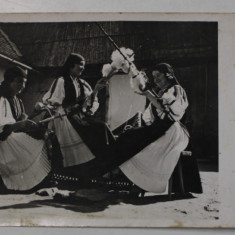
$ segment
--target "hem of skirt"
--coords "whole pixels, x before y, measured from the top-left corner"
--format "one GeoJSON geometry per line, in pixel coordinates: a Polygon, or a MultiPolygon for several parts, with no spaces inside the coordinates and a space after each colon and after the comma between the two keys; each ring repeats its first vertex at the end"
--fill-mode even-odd
{"type": "MultiPolygon", "coordinates": [[[[96,158],[95,157],[94,155],[92,158],[91,156],[91,158],[78,161],[77,160],[73,161],[69,161],[65,162],[63,158],[63,165],[64,167],[68,167],[72,166],[79,165],[86,163],[96,158]]],[[[70,158],[69,160],[71,160],[70,158]]]]}
{"type": "Polygon", "coordinates": [[[13,175],[6,176],[2,175],[2,178],[5,185],[8,189],[13,190],[20,190],[22,191],[31,189],[43,181],[43,179],[47,176],[51,169],[50,163],[49,163],[45,149],[43,149],[41,153],[41,156],[28,168],[24,171],[20,173],[13,175]]]}
{"type": "Polygon", "coordinates": [[[156,193],[164,193],[166,189],[168,183],[169,177],[170,179],[170,174],[156,174],[151,177],[145,174],[133,164],[129,162],[124,165],[119,166],[119,167],[121,170],[129,180],[131,180],[134,184],[143,189],[149,192],[156,193]]]}

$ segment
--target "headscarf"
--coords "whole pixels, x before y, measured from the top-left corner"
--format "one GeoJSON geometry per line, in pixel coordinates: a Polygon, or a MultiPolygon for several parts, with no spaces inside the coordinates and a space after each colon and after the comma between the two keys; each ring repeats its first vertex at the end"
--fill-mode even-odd
{"type": "Polygon", "coordinates": [[[78,53],[71,53],[68,57],[64,64],[63,69],[63,76],[69,75],[68,74],[70,70],[70,68],[73,68],[75,64],[79,64],[83,61],[85,61],[85,58],[81,55],[78,53]]]}
{"type": "Polygon", "coordinates": [[[147,75],[150,80],[150,81],[148,82],[153,83],[154,78],[153,80],[152,72],[157,70],[158,71],[164,74],[165,76],[169,81],[172,85],[179,84],[179,83],[175,75],[174,70],[172,66],[166,63],[160,63],[156,65],[151,68],[147,71],[147,75]]]}
{"type": "Polygon", "coordinates": [[[27,78],[27,71],[26,71],[20,67],[18,66],[14,66],[16,67],[12,67],[6,70],[4,74],[4,81],[5,83],[9,83],[13,81],[14,79],[14,78],[18,77],[22,77],[27,78]]]}

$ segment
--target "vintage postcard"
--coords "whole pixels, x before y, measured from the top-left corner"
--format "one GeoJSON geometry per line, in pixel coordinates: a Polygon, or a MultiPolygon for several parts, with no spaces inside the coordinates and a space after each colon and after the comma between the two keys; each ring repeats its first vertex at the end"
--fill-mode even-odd
{"type": "Polygon", "coordinates": [[[234,28],[235,14],[179,14],[135,13],[51,14],[0,14],[0,21],[0,226],[55,226],[78,227],[195,227],[200,228],[235,227],[234,190],[234,104],[235,32],[234,28]]]}

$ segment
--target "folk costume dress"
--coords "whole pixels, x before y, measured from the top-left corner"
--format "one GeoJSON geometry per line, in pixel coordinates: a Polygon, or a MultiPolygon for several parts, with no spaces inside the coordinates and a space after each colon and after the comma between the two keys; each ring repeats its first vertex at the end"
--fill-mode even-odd
{"type": "MultiPolygon", "coordinates": [[[[150,143],[129,160],[123,163],[120,167],[122,171],[131,181],[144,190],[152,192],[161,193],[165,191],[169,179],[178,161],[181,152],[187,147],[189,140],[189,136],[187,131],[180,121],[183,116],[188,105],[188,102],[186,94],[183,88],[179,85],[175,85],[162,93],[162,105],[165,109],[160,110],[150,103],[143,114],[143,119],[146,125],[143,129],[142,134],[143,142],[148,142],[150,143]]],[[[139,135],[137,133],[137,137],[136,141],[138,142],[139,135]]]]}
{"type": "Polygon", "coordinates": [[[179,121],[183,116],[188,105],[186,94],[182,87],[178,85],[174,85],[162,94],[162,104],[164,110],[157,109],[154,105],[150,103],[143,114],[144,125],[140,127],[130,129],[119,136],[115,142],[105,149],[102,159],[97,158],[84,165],[85,170],[83,172],[88,172],[92,177],[100,176],[118,167],[119,167],[126,176],[135,184],[141,188],[153,192],[163,192],[176,165],[181,152],[185,149],[188,144],[189,138],[187,131],[179,121]]]}
{"type": "MultiPolygon", "coordinates": [[[[56,119],[49,123],[49,128],[53,129],[58,140],[60,147],[63,159],[63,167],[69,167],[79,165],[87,162],[95,158],[94,154],[91,151],[81,137],[78,129],[76,130],[71,122],[71,119],[76,119],[76,114],[72,117],[63,116],[61,120],[60,118],[56,119]]],[[[54,81],[48,92],[44,95],[43,100],[44,104],[49,104],[55,107],[57,112],[61,114],[65,114],[65,108],[78,104],[81,108],[85,100],[92,94],[92,90],[89,84],[85,81],[81,79],[75,78],[71,76],[67,76],[65,77],[60,77],[54,81]]],[[[91,108],[93,113],[97,110],[99,106],[97,99],[95,99],[91,108]]]]}
{"type": "Polygon", "coordinates": [[[51,169],[50,163],[47,158],[47,153],[44,141],[35,139],[25,133],[21,132],[14,132],[6,134],[8,126],[15,123],[21,120],[24,115],[24,108],[21,100],[15,96],[10,98],[7,94],[7,89],[2,85],[0,88],[0,158],[0,174],[5,185],[8,189],[15,190],[28,190],[39,184],[47,176],[51,169]]]}

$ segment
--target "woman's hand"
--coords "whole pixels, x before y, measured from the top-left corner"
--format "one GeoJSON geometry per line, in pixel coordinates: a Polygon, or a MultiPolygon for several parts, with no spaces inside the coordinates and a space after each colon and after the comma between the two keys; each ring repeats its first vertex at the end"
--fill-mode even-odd
{"type": "Polygon", "coordinates": [[[12,131],[22,131],[26,130],[30,128],[36,127],[38,125],[33,121],[28,119],[26,120],[20,121],[15,123],[15,124],[12,125],[12,131]]]}
{"type": "Polygon", "coordinates": [[[28,115],[24,113],[23,112],[20,119],[22,120],[26,120],[28,117],[28,115]]]}
{"type": "Polygon", "coordinates": [[[80,125],[84,126],[88,126],[89,125],[85,119],[85,115],[81,113],[78,113],[72,116],[72,118],[80,125]]]}
{"type": "Polygon", "coordinates": [[[153,95],[155,94],[149,90],[145,90],[147,91],[139,92],[134,92],[140,95],[142,95],[146,96],[147,99],[157,108],[161,110],[163,109],[162,104],[162,98],[159,98],[155,96],[157,95],[153,95]]]}
{"type": "Polygon", "coordinates": [[[107,86],[108,84],[108,78],[104,77],[105,78],[102,78],[99,80],[97,82],[94,89],[94,93],[99,92],[97,91],[107,86]]]}
{"type": "Polygon", "coordinates": [[[24,121],[20,121],[13,124],[9,124],[4,126],[3,131],[4,132],[0,133],[0,140],[3,141],[7,139],[9,135],[13,132],[19,132],[24,131],[37,125],[36,123],[31,120],[22,120],[24,121]]]}

